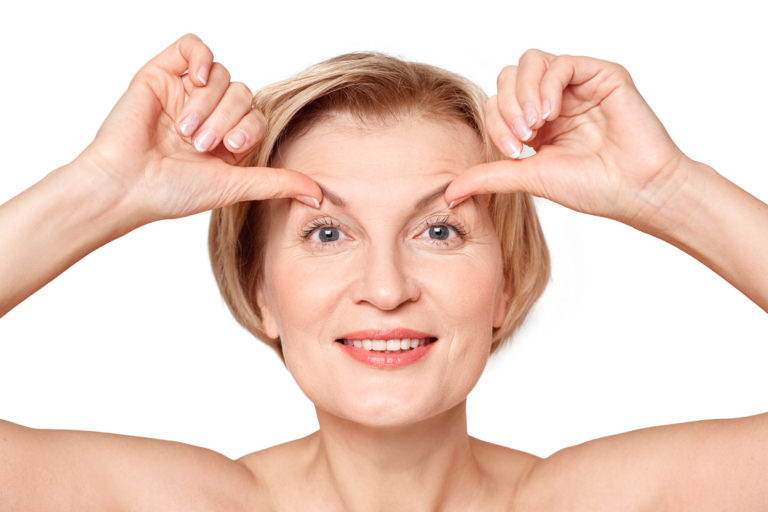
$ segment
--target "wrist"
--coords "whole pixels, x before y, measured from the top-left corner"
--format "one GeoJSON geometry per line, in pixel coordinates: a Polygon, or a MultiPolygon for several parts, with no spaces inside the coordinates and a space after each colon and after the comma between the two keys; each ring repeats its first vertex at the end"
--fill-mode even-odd
{"type": "Polygon", "coordinates": [[[79,199],[82,203],[83,220],[93,224],[97,231],[103,231],[108,241],[122,236],[146,223],[140,220],[140,216],[131,205],[129,199],[129,188],[110,175],[109,167],[100,162],[98,157],[86,150],[74,160],[50,174],[51,178],[61,180],[62,186],[71,197],[79,199]],[[53,177],[54,173],[60,176],[53,177]]]}
{"type": "Polygon", "coordinates": [[[669,177],[652,192],[648,192],[642,200],[643,207],[638,211],[646,211],[646,215],[636,215],[636,221],[627,223],[640,230],[678,246],[685,245],[698,226],[702,225],[704,218],[712,214],[710,197],[714,189],[722,186],[728,182],[712,168],[700,162],[695,161],[683,155],[674,169],[664,173],[669,177]]]}
{"type": "Polygon", "coordinates": [[[674,245],[695,258],[732,284],[762,308],[768,312],[768,261],[764,256],[768,251],[768,206],[721,175],[707,165],[688,159],[681,169],[681,184],[652,224],[642,230],[674,245]]]}

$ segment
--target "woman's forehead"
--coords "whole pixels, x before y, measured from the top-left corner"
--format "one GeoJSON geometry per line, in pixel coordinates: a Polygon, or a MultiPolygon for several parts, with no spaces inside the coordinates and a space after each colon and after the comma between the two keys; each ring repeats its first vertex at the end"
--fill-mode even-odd
{"type": "Polygon", "coordinates": [[[435,187],[437,182],[446,182],[471,166],[483,161],[484,152],[481,140],[470,127],[458,122],[437,121],[419,116],[410,116],[390,122],[362,123],[351,116],[337,115],[318,123],[301,136],[290,142],[281,150],[279,165],[300,171],[332,187],[331,182],[338,182],[337,188],[351,180],[362,184],[394,186],[407,182],[414,186],[421,182],[426,186],[435,187]]]}

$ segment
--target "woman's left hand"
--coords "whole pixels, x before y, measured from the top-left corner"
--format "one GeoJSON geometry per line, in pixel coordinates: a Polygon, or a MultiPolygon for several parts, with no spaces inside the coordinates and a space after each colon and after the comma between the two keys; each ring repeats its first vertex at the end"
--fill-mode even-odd
{"type": "Polygon", "coordinates": [[[646,231],[663,231],[668,217],[664,212],[692,170],[691,161],[675,145],[658,119],[640,95],[626,69],[617,64],[592,58],[550,54],[539,50],[529,50],[520,57],[519,66],[506,66],[498,76],[498,95],[490,98],[486,106],[486,129],[494,144],[511,159],[519,156],[524,142],[536,150],[536,155],[526,158],[486,163],[468,169],[449,186],[445,194],[446,201],[454,204],[474,194],[514,192],[525,192],[554,201],[574,210],[615,219],[646,231]]]}
{"type": "Polygon", "coordinates": [[[532,157],[485,163],[469,168],[451,183],[445,193],[446,202],[453,205],[474,194],[524,192],[549,199],[574,210],[615,219],[669,242],[690,254],[719,274],[768,313],[768,205],[733,184],[710,167],[686,157],[674,144],[658,119],[636,89],[628,72],[618,64],[586,57],[556,56],[536,50],[530,50],[521,57],[519,65],[506,67],[498,77],[498,95],[489,99],[486,110],[486,129],[493,142],[512,159],[520,154],[523,140],[537,151],[532,157]]]}

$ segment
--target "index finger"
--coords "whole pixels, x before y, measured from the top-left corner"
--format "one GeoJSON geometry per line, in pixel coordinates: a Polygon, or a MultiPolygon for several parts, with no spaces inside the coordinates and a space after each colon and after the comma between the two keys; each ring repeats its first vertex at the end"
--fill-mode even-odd
{"type": "Polygon", "coordinates": [[[147,66],[155,66],[178,77],[188,71],[190,78],[196,86],[205,86],[207,82],[209,73],[213,62],[213,53],[196,35],[189,33],[180,38],[147,63],[147,66]]]}

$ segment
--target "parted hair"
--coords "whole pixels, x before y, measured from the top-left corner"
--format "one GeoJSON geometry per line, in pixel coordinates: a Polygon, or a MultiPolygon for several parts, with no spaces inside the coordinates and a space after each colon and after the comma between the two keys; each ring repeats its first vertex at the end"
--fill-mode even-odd
{"type": "MultiPolygon", "coordinates": [[[[463,123],[471,127],[484,144],[486,162],[504,158],[485,133],[483,108],[488,98],[479,86],[461,76],[443,69],[378,53],[360,52],[338,56],[312,66],[295,76],[260,89],[253,97],[253,107],[261,111],[267,120],[266,136],[259,146],[243,157],[239,163],[244,166],[270,166],[277,162],[282,146],[305,133],[315,124],[336,114],[353,115],[363,123],[372,121],[393,122],[405,115],[414,115],[433,120],[463,123]]],[[[247,201],[212,211],[209,232],[209,252],[214,275],[224,300],[237,321],[247,330],[283,355],[280,340],[270,338],[265,334],[257,301],[257,289],[263,276],[266,227],[264,201],[247,201]]],[[[502,326],[494,330],[491,351],[495,351],[519,327],[547,284],[550,273],[549,254],[531,197],[522,193],[492,195],[488,204],[501,245],[504,271],[508,279],[509,308],[502,326]]]]}

